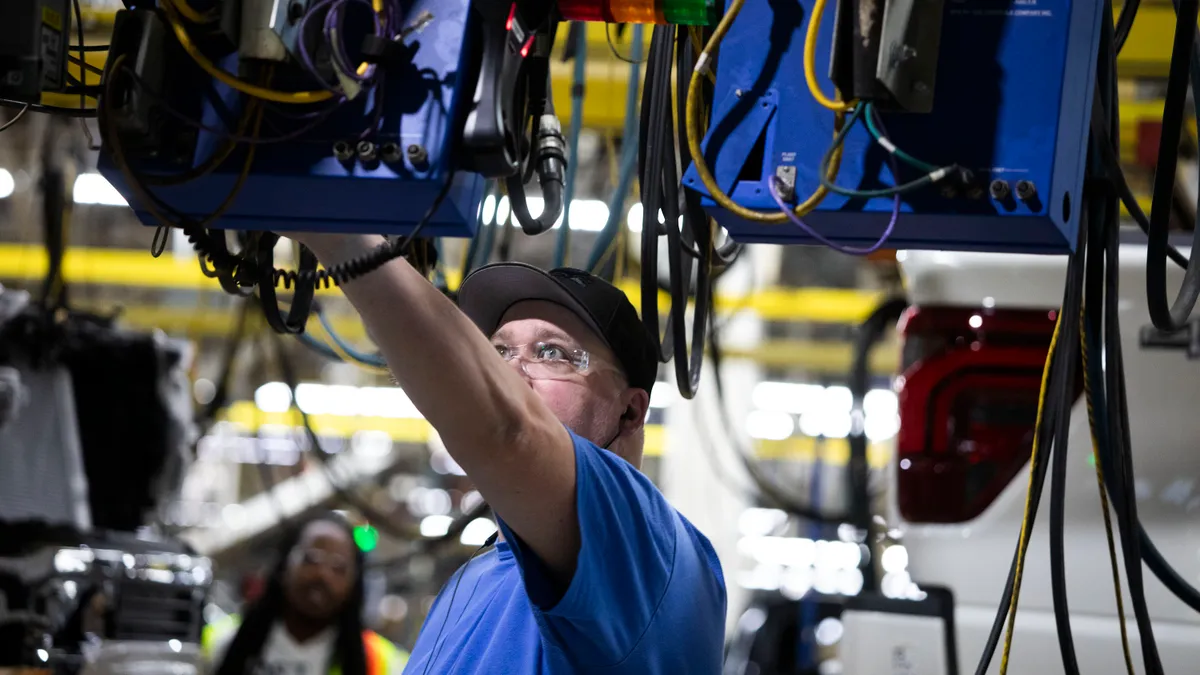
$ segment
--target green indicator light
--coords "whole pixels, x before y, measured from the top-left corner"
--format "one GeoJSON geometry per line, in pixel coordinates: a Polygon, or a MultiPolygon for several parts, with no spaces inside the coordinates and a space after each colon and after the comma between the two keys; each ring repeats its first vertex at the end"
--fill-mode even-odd
{"type": "Polygon", "coordinates": [[[1094,468],[1096,465],[1095,455],[1090,453],[1087,457],[1087,462],[1090,467],[1094,468]]]}
{"type": "Polygon", "coordinates": [[[663,16],[668,23],[678,25],[688,25],[707,26],[715,22],[717,15],[715,3],[711,0],[663,0],[662,5],[663,16]]]}
{"type": "Polygon", "coordinates": [[[353,532],[355,544],[364,552],[369,552],[375,549],[379,540],[379,533],[375,528],[369,525],[361,525],[355,527],[353,532]]]}

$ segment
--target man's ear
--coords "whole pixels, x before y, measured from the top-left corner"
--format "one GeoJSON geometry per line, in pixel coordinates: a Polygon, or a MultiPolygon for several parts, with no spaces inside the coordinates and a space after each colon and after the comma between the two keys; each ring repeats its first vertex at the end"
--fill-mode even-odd
{"type": "Polygon", "coordinates": [[[630,388],[625,391],[624,400],[626,406],[621,418],[621,429],[623,434],[635,431],[644,425],[648,411],[650,398],[649,393],[639,388],[630,388]]]}

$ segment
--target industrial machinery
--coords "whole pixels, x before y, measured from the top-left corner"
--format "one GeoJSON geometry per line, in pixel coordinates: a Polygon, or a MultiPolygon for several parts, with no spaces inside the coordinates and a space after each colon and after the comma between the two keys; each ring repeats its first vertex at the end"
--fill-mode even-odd
{"type": "Polygon", "coordinates": [[[0,524],[4,544],[0,552],[0,668],[25,666],[50,672],[101,675],[131,671],[192,675],[201,673],[198,645],[203,622],[202,610],[212,578],[211,564],[205,558],[188,554],[178,543],[147,541],[132,535],[112,532],[79,533],[65,528],[45,528],[34,525],[14,526],[0,524]]]}
{"type": "MultiPolygon", "coordinates": [[[[704,155],[684,176],[684,186],[703,192],[707,210],[741,242],[832,243],[860,249],[885,240],[888,248],[1046,252],[1063,252],[1075,247],[1100,21],[1098,5],[1065,0],[1030,4],[1006,0],[863,3],[841,0],[828,12],[825,0],[793,3],[745,3],[721,40],[710,120],[699,147],[704,155]],[[789,224],[779,205],[798,216],[789,224]]],[[[699,119],[689,120],[689,135],[698,135],[699,119]]]]}
{"type": "MultiPolygon", "coordinates": [[[[719,246],[721,227],[735,242],[821,243],[854,255],[887,248],[1071,254],[1059,310],[1039,321],[1038,338],[1049,332],[1044,362],[1021,363],[1032,377],[1042,368],[1031,433],[1030,479],[1020,538],[980,663],[986,672],[1011,616],[1015,616],[1022,571],[1046,476],[1049,476],[1051,595],[1064,672],[1078,672],[1065,580],[1064,504],[1070,412],[1082,363],[1102,499],[1111,497],[1146,673],[1163,672],[1147,608],[1140,563],[1152,550],[1139,521],[1118,321],[1118,218],[1122,206],[1146,234],[1148,343],[1189,348],[1194,356],[1200,324],[1191,316],[1200,294],[1200,263],[1170,246],[1167,239],[1189,78],[1193,91],[1200,89],[1199,0],[1178,0],[1152,207],[1148,216],[1138,203],[1121,171],[1115,58],[1128,37],[1140,3],[1127,1],[1117,17],[1111,0],[126,0],[110,42],[102,82],[73,81],[64,64],[80,61],[63,0],[8,0],[0,4],[0,102],[23,109],[98,117],[103,143],[101,170],[138,212],[140,220],[164,232],[179,227],[198,251],[204,272],[238,295],[257,294],[276,332],[303,334],[316,285],[334,285],[370,271],[400,255],[427,271],[437,254],[430,237],[473,236],[484,179],[502,181],[513,215],[527,234],[538,234],[555,226],[570,192],[568,146],[551,101],[548,60],[557,24],[563,20],[656,24],[643,85],[640,119],[623,140],[627,145],[618,183],[621,198],[639,176],[645,225],[642,229],[642,314],[647,327],[660,337],[657,268],[659,237],[666,237],[671,315],[657,355],[664,362],[676,357],[677,379],[686,397],[694,393],[703,352],[714,270],[732,259],[736,247],[719,246]],[[373,232],[398,237],[370,255],[323,271],[310,251],[300,248],[298,271],[273,266],[279,232],[373,232]],[[1172,303],[1166,285],[1166,259],[1187,270],[1172,303]],[[545,207],[534,217],[524,187],[537,175],[545,207]],[[80,109],[46,105],[45,91],[80,96],[80,109]],[[292,292],[286,312],[275,299],[277,287],[292,292]],[[696,301],[688,351],[686,307],[696,301]]],[[[1185,580],[1170,590],[1200,606],[1185,580]]],[[[1000,660],[1004,671],[1013,636],[1009,622],[1000,660]]],[[[621,226],[612,208],[601,241],[621,226]]],[[[635,82],[640,64],[640,39],[631,66],[635,82]]],[[[1021,453],[1006,470],[1016,472],[1027,458],[1021,453]]]]}

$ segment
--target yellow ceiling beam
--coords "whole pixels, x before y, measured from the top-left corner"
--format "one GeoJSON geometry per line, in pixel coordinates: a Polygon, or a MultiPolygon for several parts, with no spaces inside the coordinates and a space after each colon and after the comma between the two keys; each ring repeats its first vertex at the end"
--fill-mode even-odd
{"type": "MultiPolygon", "coordinates": [[[[1127,41],[1117,58],[1117,72],[1121,78],[1167,78],[1171,55],[1172,37],[1176,21],[1176,16],[1171,2],[1144,1],[1140,5],[1127,41]]],[[[1114,9],[1114,17],[1119,15],[1121,7],[1117,5],[1114,9]]]]}
{"type": "MultiPolygon", "coordinates": [[[[218,282],[203,275],[196,260],[192,258],[179,259],[169,254],[154,258],[144,251],[132,250],[76,247],[68,250],[63,258],[64,276],[68,283],[167,290],[183,290],[201,292],[219,292],[218,282]]],[[[803,288],[795,289],[775,288],[744,294],[718,294],[715,305],[719,313],[750,311],[765,320],[828,323],[859,323],[877,306],[882,296],[878,292],[846,289],[803,288]]],[[[47,265],[46,253],[40,245],[2,244],[0,248],[0,280],[39,281],[44,277],[47,265]]],[[[617,284],[639,306],[640,292],[637,280],[628,279],[617,284]]],[[[446,270],[451,288],[457,287],[459,274],[454,270],[446,270]]],[[[660,292],[660,307],[669,306],[669,296],[660,292]]],[[[320,289],[321,294],[339,293],[336,289],[320,289]]]]}
{"type": "MultiPolygon", "coordinates": [[[[329,415],[309,415],[310,423],[317,434],[335,437],[348,438],[361,431],[374,431],[387,433],[395,443],[426,444],[434,434],[432,428],[424,419],[406,419],[329,415]]],[[[827,464],[842,466],[846,464],[849,456],[849,446],[845,439],[819,439],[798,436],[781,441],[755,441],[755,453],[761,459],[800,461],[821,461],[827,464]]],[[[218,418],[231,423],[254,435],[264,426],[301,427],[302,421],[299,412],[294,410],[288,413],[269,413],[261,411],[252,401],[240,401],[229,405],[218,418]]],[[[652,457],[662,457],[666,439],[666,426],[654,424],[646,426],[645,455],[652,457]]],[[[868,449],[868,460],[873,469],[885,466],[891,455],[891,445],[887,443],[871,443],[868,449]]]]}
{"type": "MultiPolygon", "coordinates": [[[[845,376],[851,367],[852,346],[846,342],[827,340],[807,340],[777,339],[765,341],[751,348],[725,348],[723,356],[726,360],[754,362],[763,368],[801,371],[816,376],[845,376]]],[[[230,309],[136,304],[120,306],[118,315],[122,325],[139,330],[160,329],[169,335],[197,340],[230,336],[235,329],[237,320],[236,310],[230,309]]],[[[338,335],[364,351],[372,351],[363,324],[356,315],[330,314],[329,319],[338,335]]],[[[898,348],[893,341],[883,343],[872,352],[869,371],[880,377],[897,373],[900,366],[898,348]]],[[[111,312],[113,307],[84,302],[77,305],[77,309],[99,313],[111,312]]],[[[319,339],[326,339],[318,332],[319,339]]]]}

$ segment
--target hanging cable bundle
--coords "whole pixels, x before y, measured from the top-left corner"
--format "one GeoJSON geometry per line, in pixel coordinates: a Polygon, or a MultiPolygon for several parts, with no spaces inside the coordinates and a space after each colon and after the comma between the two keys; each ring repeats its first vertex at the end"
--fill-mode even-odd
{"type": "MultiPolygon", "coordinates": [[[[682,207],[679,191],[679,169],[675,156],[675,126],[672,113],[672,91],[671,72],[677,45],[675,26],[656,26],[652,36],[642,99],[639,163],[643,215],[642,238],[642,319],[651,335],[655,336],[660,360],[666,362],[675,356],[677,387],[685,399],[694,398],[703,361],[703,347],[712,300],[712,231],[706,213],[682,207]],[[671,303],[665,337],[659,341],[658,272],[658,252],[659,236],[666,234],[671,303]],[[693,291],[696,301],[692,325],[692,348],[688,350],[686,319],[689,291],[693,291]],[[666,222],[658,223],[660,208],[666,222]],[[684,257],[685,246],[690,255],[684,257]]],[[[687,45],[686,35],[679,46],[687,45]]]]}
{"type": "Polygon", "coordinates": [[[1191,58],[1196,48],[1197,18],[1200,13],[1200,0],[1179,0],[1164,107],[1162,130],[1154,181],[1153,200],[1149,222],[1147,254],[1147,298],[1151,320],[1156,328],[1170,332],[1183,330],[1192,319],[1192,313],[1200,297],[1200,261],[1194,260],[1194,252],[1200,249],[1200,227],[1193,231],[1193,258],[1186,267],[1182,286],[1173,302],[1168,302],[1166,282],[1166,264],[1170,215],[1173,208],[1178,152],[1188,94],[1188,75],[1192,68],[1191,58]]]}

